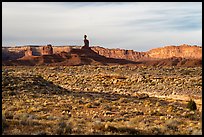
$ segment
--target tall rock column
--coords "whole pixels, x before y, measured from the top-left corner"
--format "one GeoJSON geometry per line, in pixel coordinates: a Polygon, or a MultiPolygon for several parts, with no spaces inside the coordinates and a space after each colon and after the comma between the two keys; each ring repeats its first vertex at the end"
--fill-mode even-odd
{"type": "Polygon", "coordinates": [[[82,49],[90,49],[89,46],[89,40],[87,39],[87,35],[84,35],[84,47],[83,45],[82,49]]]}

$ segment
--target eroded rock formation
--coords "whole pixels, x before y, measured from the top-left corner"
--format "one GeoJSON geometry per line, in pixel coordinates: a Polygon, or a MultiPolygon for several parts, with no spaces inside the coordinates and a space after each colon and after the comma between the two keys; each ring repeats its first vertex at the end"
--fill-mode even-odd
{"type": "MultiPolygon", "coordinates": [[[[192,46],[184,44],[185,45],[175,46],[167,46],[159,48],[152,49],[146,52],[139,52],[131,50],[117,49],[109,49],[97,46],[89,47],[88,48],[84,50],[81,46],[53,46],[49,45],[45,46],[33,46],[11,47],[3,47],[2,50],[2,61],[4,61],[13,60],[13,61],[21,59],[38,59],[35,57],[40,57],[46,55],[47,57],[43,57],[42,60],[47,60],[48,56],[49,54],[49,58],[47,62],[54,62],[59,60],[60,62],[67,58],[70,58],[75,57],[70,54],[76,54],[83,58],[86,62],[88,58],[93,58],[88,61],[88,62],[92,62],[94,57],[97,62],[104,62],[101,64],[105,64],[105,61],[110,62],[104,58],[102,58],[102,56],[108,58],[123,59],[131,61],[140,62],[144,62],[139,64],[143,64],[157,65],[161,66],[163,65],[188,66],[193,66],[193,64],[197,64],[195,65],[198,66],[202,64],[202,47],[198,46],[192,46]],[[51,58],[52,55],[56,55],[52,57],[51,58]]],[[[117,64],[116,62],[112,61],[113,62],[117,64]]]]}
{"type": "Polygon", "coordinates": [[[188,58],[201,59],[202,57],[202,48],[198,46],[192,46],[185,44],[178,46],[167,46],[159,48],[152,49],[146,53],[150,56],[149,57],[153,58],[157,58],[162,59],[174,57],[188,58]]]}
{"type": "Polygon", "coordinates": [[[84,47],[83,45],[82,49],[88,49],[89,47],[89,40],[87,39],[87,35],[84,35],[84,47]]]}
{"type": "Polygon", "coordinates": [[[162,59],[175,57],[199,59],[202,59],[202,48],[199,46],[192,46],[184,44],[183,45],[177,46],[167,46],[159,48],[152,49],[146,52],[139,52],[131,50],[117,49],[109,49],[101,47],[92,47],[92,51],[93,50],[99,54],[108,57],[115,58],[126,59],[134,61],[142,60],[157,59],[162,59]]]}
{"type": "Polygon", "coordinates": [[[42,51],[42,55],[52,55],[53,53],[53,49],[51,44],[47,44],[49,45],[43,47],[42,51]]]}
{"type": "Polygon", "coordinates": [[[148,59],[149,56],[148,55],[146,52],[139,52],[131,50],[117,49],[109,49],[97,46],[98,47],[92,47],[91,49],[97,53],[106,57],[113,58],[125,59],[129,60],[136,61],[143,59],[148,59]]]}
{"type": "Polygon", "coordinates": [[[30,48],[29,46],[25,52],[25,56],[32,56],[33,54],[31,46],[30,48]]]}

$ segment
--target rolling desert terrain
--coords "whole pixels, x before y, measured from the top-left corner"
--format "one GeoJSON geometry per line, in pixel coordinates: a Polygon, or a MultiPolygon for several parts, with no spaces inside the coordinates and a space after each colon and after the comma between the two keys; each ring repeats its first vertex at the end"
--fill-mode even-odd
{"type": "Polygon", "coordinates": [[[87,135],[202,135],[202,48],[198,46],[192,46],[184,44],[179,46],[165,46],[161,48],[157,48],[144,52],[137,52],[132,50],[114,49],[107,49],[99,46],[93,47],[89,47],[84,49],[79,46],[74,47],[68,46],[38,46],[2,47],[2,135],[47,135],[87,135]],[[189,108],[188,105],[191,99],[196,103],[196,109],[189,108]]]}

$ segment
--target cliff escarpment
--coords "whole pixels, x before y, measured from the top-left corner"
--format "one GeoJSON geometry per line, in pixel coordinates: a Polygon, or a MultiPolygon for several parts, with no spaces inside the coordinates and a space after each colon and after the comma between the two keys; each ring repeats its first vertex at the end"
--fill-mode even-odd
{"type": "Polygon", "coordinates": [[[54,46],[50,45],[38,46],[31,46],[9,47],[2,47],[2,57],[3,65],[10,65],[14,64],[17,65],[19,64],[24,65],[22,64],[28,65],[30,61],[32,65],[41,65],[45,64],[60,65],[85,65],[99,64],[103,65],[112,63],[113,64],[125,64],[150,65],[157,66],[190,66],[202,66],[202,46],[193,46],[184,44],[179,46],[166,46],[152,49],[146,52],[138,52],[133,50],[117,49],[111,49],[105,48],[98,46],[93,46],[84,50],[82,46],[54,46]]]}
{"type": "Polygon", "coordinates": [[[202,47],[200,46],[193,46],[185,44],[178,46],[166,46],[152,49],[146,52],[138,52],[133,50],[115,49],[109,49],[101,47],[92,47],[92,51],[93,50],[99,54],[108,57],[115,58],[119,58],[126,59],[134,61],[144,60],[155,59],[165,59],[175,57],[179,58],[196,59],[202,59],[202,47]]]}
{"type": "Polygon", "coordinates": [[[178,57],[192,59],[202,59],[202,48],[199,46],[192,46],[184,44],[183,45],[177,46],[167,46],[159,48],[152,49],[147,52],[147,54],[148,54],[150,58],[156,58],[163,59],[167,58],[178,57]]]}

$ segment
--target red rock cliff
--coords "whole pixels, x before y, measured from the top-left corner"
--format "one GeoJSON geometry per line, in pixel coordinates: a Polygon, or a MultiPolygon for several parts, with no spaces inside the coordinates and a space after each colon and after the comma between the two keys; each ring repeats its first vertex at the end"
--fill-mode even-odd
{"type": "Polygon", "coordinates": [[[125,59],[134,61],[142,59],[147,59],[149,57],[148,54],[147,54],[144,52],[137,52],[132,50],[118,49],[110,49],[97,46],[98,47],[92,47],[91,49],[95,51],[97,53],[106,57],[113,58],[125,59]]]}
{"type": "Polygon", "coordinates": [[[49,44],[49,45],[43,47],[42,51],[42,55],[52,55],[53,54],[53,50],[52,45],[49,44]]]}
{"type": "MultiPolygon", "coordinates": [[[[95,46],[91,47],[92,50],[101,55],[107,57],[112,58],[125,59],[133,61],[145,60],[154,59],[162,59],[176,57],[186,58],[197,59],[202,59],[202,47],[198,46],[192,46],[184,44],[185,45],[175,46],[167,46],[159,48],[152,49],[146,52],[139,52],[131,50],[119,49],[110,49],[97,46],[95,46]]],[[[70,52],[71,48],[77,49],[75,48],[80,49],[80,46],[51,46],[53,47],[45,46],[24,46],[20,47],[2,47],[2,59],[5,60],[12,59],[16,59],[25,56],[34,56],[49,55],[62,52],[70,52]]]]}
{"type": "Polygon", "coordinates": [[[176,57],[186,58],[201,59],[202,57],[202,48],[198,46],[192,46],[184,44],[183,45],[177,46],[167,46],[159,48],[152,49],[146,53],[150,56],[148,57],[155,58],[163,59],[167,58],[176,57]]]}
{"type": "Polygon", "coordinates": [[[28,56],[32,56],[33,54],[31,46],[30,48],[29,46],[25,52],[25,56],[27,57],[28,56]]]}
{"type": "Polygon", "coordinates": [[[202,59],[202,47],[198,46],[192,46],[184,44],[183,45],[177,46],[167,46],[159,48],[152,49],[146,52],[139,52],[131,50],[117,49],[109,49],[101,47],[92,47],[92,51],[93,50],[99,54],[104,56],[106,57],[115,58],[126,59],[134,61],[142,60],[155,59],[163,59],[175,57],[187,58],[198,59],[202,59]]]}

